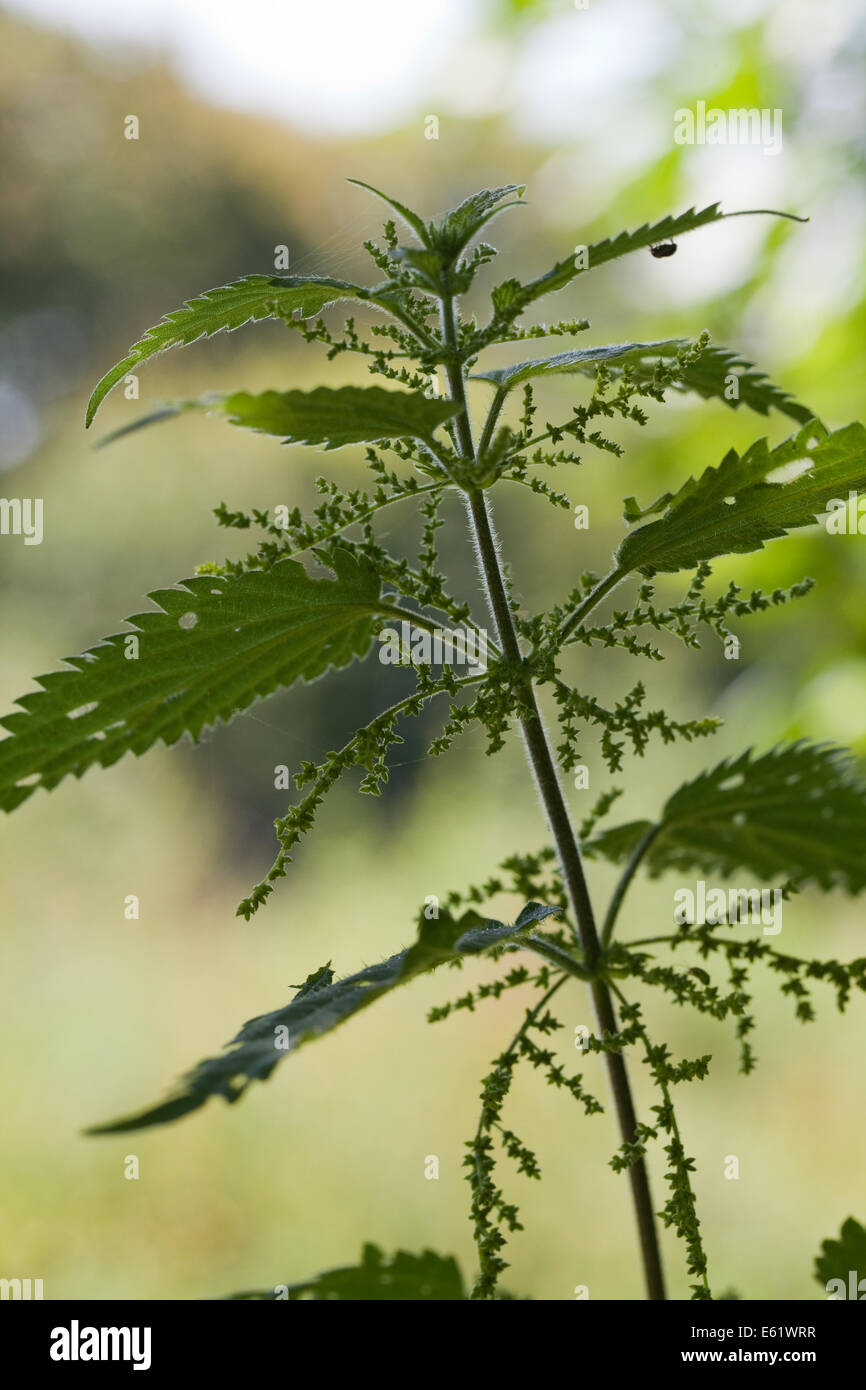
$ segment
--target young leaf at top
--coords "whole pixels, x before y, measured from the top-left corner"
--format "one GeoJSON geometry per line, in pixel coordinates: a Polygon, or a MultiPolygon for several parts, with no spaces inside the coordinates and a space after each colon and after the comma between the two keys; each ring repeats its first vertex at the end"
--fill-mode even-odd
{"type": "MultiPolygon", "coordinates": [[[[456,208],[427,224],[409,208],[378,189],[360,180],[349,178],[349,182],[370,192],[390,206],[415,233],[426,250],[437,253],[437,260],[419,263],[426,266],[428,273],[437,264],[441,269],[441,256],[451,262],[485,224],[507,207],[518,206],[526,185],[508,185],[494,189],[482,190],[466,198],[456,208]],[[507,204],[502,203],[503,199],[516,192],[518,198],[507,204]]],[[[401,248],[402,259],[411,259],[411,248],[401,248]]]]}
{"type": "Polygon", "coordinates": [[[378,1246],[369,1243],[364,1245],[360,1265],[333,1269],[303,1283],[279,1286],[288,1293],[279,1293],[274,1289],[246,1292],[229,1296],[234,1300],[288,1300],[375,1301],[382,1300],[425,1301],[466,1300],[465,1285],[454,1257],[443,1257],[428,1249],[418,1256],[398,1250],[391,1261],[386,1259],[378,1246]]]}
{"type": "Polygon", "coordinates": [[[51,790],[69,773],[78,777],[92,765],[110,766],[129,750],[138,756],[160,741],[172,745],[186,732],[196,739],[204,727],[226,720],[279,687],[316,679],[330,667],[341,667],[366,654],[373,639],[376,615],[381,607],[379,578],[372,567],[337,546],[332,563],[336,578],[311,579],[300,562],[283,559],[266,572],[253,570],[231,577],[203,575],[149,595],[159,608],[128,619],[133,632],[111,636],[81,656],[65,659],[71,670],[57,671],[38,679],[42,689],[20,697],[20,710],[0,721],[10,734],[0,742],[0,808],[10,811],[40,786],[51,790]]]}
{"type": "Polygon", "coordinates": [[[392,208],[419,238],[424,246],[430,247],[431,243],[427,227],[422,218],[403,204],[366,182],[353,178],[348,178],[348,182],[371,193],[392,208]]]}
{"type": "Polygon", "coordinates": [[[559,909],[529,902],[511,928],[497,921],[486,921],[472,908],[456,918],[446,909],[440,909],[439,919],[421,919],[415,944],[388,959],[335,982],[327,966],[310,976],[288,1005],[247,1022],[223,1054],[200,1063],[184,1077],[177,1090],[164,1101],[137,1114],[88,1130],[92,1135],[125,1132],[175,1120],[202,1107],[210,1098],[221,1094],[230,1104],[238,1100],[252,1081],[266,1081],[282,1057],[330,1031],[396,987],[444,963],[500,947],[520,938],[559,909]],[[479,937],[479,931],[489,932],[488,940],[479,937]]]}
{"type": "Polygon", "coordinates": [[[250,275],[230,284],[210,290],[168,314],[131,347],[127,355],[100,380],[91,395],[86,414],[86,427],[90,425],[104,398],[124,377],[144,361],[169,348],[186,345],[223,331],[232,331],[249,322],[274,317],[290,317],[296,313],[302,318],[314,317],[326,306],[339,300],[360,299],[388,308],[387,297],[377,297],[376,293],[345,281],[323,277],[250,275]]]}
{"type": "MultiPolygon", "coordinates": [[[[650,876],[656,877],[669,870],[729,876],[740,870],[751,871],[764,883],[794,880],[802,884],[813,882],[826,891],[838,886],[855,895],[866,887],[866,783],[858,774],[852,757],[844,749],[802,741],[774,749],[758,758],[750,751],[725,761],[680,787],[666,802],[643,858],[650,876]]],[[[586,852],[618,863],[626,861],[654,826],[645,819],[616,827],[599,835],[586,846],[586,852]]]]}
{"type": "Polygon", "coordinates": [[[452,260],[460,253],[471,239],[491,220],[508,208],[526,205],[521,201],[526,186],[510,184],[499,188],[482,190],[466,198],[454,209],[437,221],[431,222],[429,229],[430,245],[452,260]],[[505,203],[501,200],[517,193],[517,198],[505,203]]]}
{"type": "Polygon", "coordinates": [[[844,1291],[837,1289],[833,1297],[861,1300],[866,1292],[866,1283],[861,1287],[860,1280],[866,1281],[866,1228],[850,1216],[842,1225],[839,1238],[824,1240],[821,1245],[821,1251],[815,1260],[814,1278],[826,1288],[832,1280],[842,1280],[844,1291]]]}
{"type": "Polygon", "coordinates": [[[615,559],[622,574],[638,570],[646,576],[692,568],[716,556],[761,550],[765,541],[785,535],[789,529],[813,524],[834,498],[847,498],[848,491],[866,488],[866,431],[859,422],[828,433],[819,422],[813,421],[771,451],[765,438],[757,441],[741,456],[731,449],[718,467],[708,467],[697,481],[691,477],[673,496],[669,493],[641,511],[631,498],[626,501],[626,517],[635,518],[663,511],[661,518],[631,532],[620,546],[615,559]],[[771,474],[802,461],[807,469],[786,482],[770,480],[771,474]]]}

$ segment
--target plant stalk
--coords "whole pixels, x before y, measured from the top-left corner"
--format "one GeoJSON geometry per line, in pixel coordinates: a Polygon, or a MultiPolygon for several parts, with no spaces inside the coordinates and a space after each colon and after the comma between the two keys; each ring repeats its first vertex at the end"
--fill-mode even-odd
{"type": "MultiPolygon", "coordinates": [[[[527,673],[523,685],[524,707],[520,720],[527,753],[559,857],[587,968],[595,971],[601,948],[580,853],[565,802],[531,679],[527,673]]],[[[481,489],[467,489],[465,495],[489,604],[505,660],[518,670],[523,661],[500,564],[486,495],[481,489]]],[[[640,1157],[628,1170],[637,1223],[648,1298],[663,1301],[666,1296],[654,1211],[645,1159],[640,1157]]],[[[461,454],[469,460],[475,457],[462,368],[458,358],[453,299],[441,300],[442,343],[453,352],[446,366],[451,398],[463,408],[454,421],[461,454]]],[[[625,1060],[619,1052],[604,1052],[622,1139],[627,1145],[637,1142],[637,1119],[625,1060]]],[[[614,1035],[619,1030],[610,990],[604,981],[597,978],[590,984],[600,1035],[614,1035]]]]}

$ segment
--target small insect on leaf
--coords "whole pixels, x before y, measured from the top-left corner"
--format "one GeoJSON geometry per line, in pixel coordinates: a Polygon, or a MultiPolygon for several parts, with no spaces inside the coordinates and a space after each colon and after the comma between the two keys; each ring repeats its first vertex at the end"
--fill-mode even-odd
{"type": "Polygon", "coordinates": [[[650,249],[651,255],[656,258],[666,258],[675,254],[677,250],[677,244],[672,240],[667,242],[651,246],[650,249]]]}

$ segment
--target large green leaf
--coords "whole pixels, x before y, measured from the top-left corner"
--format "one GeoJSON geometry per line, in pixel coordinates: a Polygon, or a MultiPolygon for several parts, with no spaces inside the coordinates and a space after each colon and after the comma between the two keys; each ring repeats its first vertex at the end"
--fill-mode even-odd
{"type": "Polygon", "coordinates": [[[210,290],[167,315],[130,348],[129,353],[103,377],[94,389],[87,407],[86,426],[90,425],[101,403],[114,386],[147,359],[169,348],[187,345],[220,332],[234,330],[249,322],[274,317],[289,317],[297,312],[302,318],[312,317],[333,301],[358,298],[378,302],[374,292],[344,281],[323,277],[250,275],[230,284],[210,290]]]}
{"type": "Polygon", "coordinates": [[[559,262],[543,275],[524,285],[514,280],[506,282],[495,291],[497,306],[511,311],[522,310],[530,303],[546,294],[563,288],[578,275],[638,250],[646,249],[659,242],[674,238],[732,216],[755,215],[762,213],[789,218],[796,221],[807,220],[784,213],[763,209],[727,214],[720,211],[720,204],[716,203],[698,211],[693,208],[677,216],[667,216],[652,225],[646,224],[634,231],[623,233],[590,246],[588,250],[588,265],[577,264],[574,254],[559,262]]]}
{"type": "Polygon", "coordinates": [[[467,1296],[461,1274],[454,1258],[440,1256],[428,1249],[418,1256],[399,1250],[390,1261],[375,1244],[364,1244],[360,1265],[330,1270],[302,1283],[231,1295],[234,1300],[300,1301],[305,1300],[360,1301],[395,1300],[428,1301],[465,1300],[467,1296]]]}
{"type": "Polygon", "coordinates": [[[136,1114],[90,1130],[92,1134],[125,1132],[169,1122],[200,1108],[213,1096],[222,1095],[230,1104],[238,1100],[252,1081],[266,1081],[282,1057],[328,1032],[398,986],[449,961],[498,949],[528,933],[535,925],[559,910],[532,902],[523,909],[513,926],[483,919],[472,909],[456,919],[443,907],[438,919],[421,918],[417,939],[411,947],[339,981],[327,965],[310,976],[288,1005],[247,1022],[223,1054],[199,1063],[165,1101],[136,1114]]]}
{"type": "Polygon", "coordinates": [[[670,348],[674,350],[684,345],[682,340],[664,340],[657,343],[629,343],[591,347],[566,351],[543,359],[534,359],[501,368],[473,374],[471,379],[484,380],[509,390],[533,377],[567,373],[592,372],[598,363],[625,357],[630,360],[632,356],[639,362],[643,355],[654,352],[660,357],[661,349],[670,348]]]}
{"type": "Polygon", "coordinates": [[[10,734],[0,742],[0,809],[12,810],[40,786],[50,790],[69,774],[79,776],[92,765],[110,766],[129,750],[138,756],[160,740],[170,745],[187,732],[196,738],[205,726],[227,719],[279,687],[320,676],[330,667],[344,666],[369,650],[380,605],[380,581],[371,566],[338,548],[333,563],[336,579],[310,578],[300,563],[284,559],[267,572],[250,571],[235,577],[203,575],[149,595],[159,608],[129,618],[133,632],[111,636],[81,656],[65,659],[71,670],[56,671],[37,680],[42,689],[19,698],[21,710],[0,721],[10,734]]]}
{"type": "Polygon", "coordinates": [[[820,1254],[815,1258],[815,1279],[825,1287],[833,1280],[842,1280],[845,1292],[836,1291],[836,1298],[853,1298],[859,1301],[866,1297],[866,1228],[850,1216],[842,1225],[839,1239],[822,1241],[820,1254]],[[859,1287],[861,1279],[864,1283],[863,1291],[859,1287]]]}
{"type": "Polygon", "coordinates": [[[423,393],[370,387],[347,386],[336,388],[320,387],[310,391],[268,391],[258,394],[238,392],[222,396],[210,393],[197,400],[162,403],[157,409],[108,434],[99,441],[100,448],[148,426],[194,410],[227,417],[231,424],[280,437],[287,443],[323,444],[327,451],[354,443],[413,437],[432,444],[435,430],[460,411],[460,406],[446,399],[427,398],[423,393]]]}
{"type": "Polygon", "coordinates": [[[412,437],[431,442],[435,429],[459,412],[460,406],[449,401],[426,397],[423,393],[370,387],[347,386],[335,389],[320,387],[311,391],[265,392],[259,395],[240,392],[225,397],[219,406],[233,424],[283,437],[286,442],[320,443],[330,450],[350,443],[412,437]]]}
{"type": "MultiPolygon", "coordinates": [[[[755,758],[751,750],[706,772],[680,787],[667,801],[657,822],[659,828],[643,859],[652,877],[670,870],[729,876],[742,869],[754,873],[762,883],[813,882],[825,890],[838,886],[855,895],[866,887],[866,784],[858,774],[852,757],[842,748],[799,741],[755,758]]],[[[601,833],[585,847],[588,853],[619,863],[627,859],[654,824],[643,819],[601,833]]]]}
{"type": "Polygon", "coordinates": [[[765,438],[757,441],[742,456],[732,449],[717,468],[707,468],[697,481],[692,477],[674,494],[666,494],[642,510],[630,498],[626,504],[626,516],[632,519],[663,512],[661,518],[631,532],[622,543],[615,559],[622,573],[638,570],[645,575],[689,569],[716,556],[760,550],[767,540],[785,535],[789,529],[813,524],[834,498],[847,499],[848,491],[866,488],[866,430],[858,422],[828,434],[819,422],[811,421],[789,439],[770,451],[765,438]],[[769,475],[802,461],[805,469],[789,480],[769,480],[769,475]]]}

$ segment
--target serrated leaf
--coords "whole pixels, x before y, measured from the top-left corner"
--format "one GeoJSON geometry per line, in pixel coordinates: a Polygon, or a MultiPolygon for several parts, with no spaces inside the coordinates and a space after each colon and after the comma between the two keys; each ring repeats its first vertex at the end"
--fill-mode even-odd
{"type": "Polygon", "coordinates": [[[455,258],[486,223],[508,208],[525,205],[521,200],[526,185],[511,185],[482,190],[466,198],[454,209],[429,225],[429,244],[451,259],[455,258]],[[518,197],[505,204],[502,200],[515,193],[518,197]]]}
{"type": "Polygon", "coordinates": [[[285,438],[285,442],[320,444],[329,450],[353,443],[413,437],[431,443],[436,429],[459,412],[460,406],[446,399],[428,398],[423,393],[370,387],[347,386],[339,388],[318,387],[312,391],[265,392],[255,396],[242,391],[225,397],[219,407],[233,424],[285,438]]]}
{"type": "Polygon", "coordinates": [[[447,399],[427,398],[423,393],[370,387],[347,386],[338,388],[319,387],[310,392],[300,391],[250,393],[238,392],[222,396],[209,393],[198,400],[166,403],[152,412],[108,434],[98,442],[101,448],[145,427],[194,410],[227,418],[232,425],[280,437],[284,443],[322,444],[327,451],[355,443],[414,437],[432,445],[435,430],[461,410],[447,399]]]}
{"type": "Polygon", "coordinates": [[[115,634],[79,657],[65,659],[71,668],[40,677],[40,690],[21,696],[19,711],[0,721],[10,734],[0,742],[0,808],[11,811],[40,786],[50,790],[69,774],[79,777],[92,765],[110,766],[129,750],[138,756],[160,741],[171,745],[186,732],[196,739],[204,727],[226,720],[279,687],[316,679],[330,667],[344,666],[367,653],[373,638],[375,616],[380,606],[380,581],[371,565],[338,548],[333,563],[336,578],[311,579],[299,562],[283,559],[267,572],[249,571],[235,577],[203,575],[149,595],[158,608],[129,618],[133,634],[115,634]],[[138,659],[127,659],[131,635],[138,641],[138,659]]]}
{"type": "MultiPolygon", "coordinates": [[[[754,873],[762,883],[811,882],[826,890],[839,886],[854,895],[866,888],[866,787],[849,752],[839,747],[798,741],[756,757],[751,750],[725,761],[680,787],[667,801],[658,820],[659,830],[643,858],[652,878],[668,871],[712,873],[727,877],[743,869],[754,873]]],[[[626,861],[654,823],[643,820],[622,825],[602,833],[586,846],[587,853],[619,863],[626,861]]]]}
{"type": "Polygon", "coordinates": [[[825,1287],[833,1280],[841,1280],[844,1285],[845,1293],[836,1292],[840,1297],[861,1300],[864,1292],[859,1288],[860,1280],[866,1280],[866,1229],[851,1216],[842,1225],[839,1238],[824,1240],[821,1245],[821,1250],[815,1261],[814,1278],[825,1287]]]}
{"type": "Polygon", "coordinates": [[[472,374],[472,380],[486,380],[499,387],[510,389],[534,377],[568,373],[591,372],[596,364],[638,353],[656,351],[668,347],[675,349],[682,346],[682,340],[664,340],[657,343],[629,343],[591,347],[566,351],[543,359],[535,359],[484,372],[472,374]]]}
{"type": "MultiPolygon", "coordinates": [[[[694,392],[705,399],[717,399],[734,409],[744,405],[765,416],[774,409],[803,424],[814,418],[814,412],[774,384],[748,360],[723,347],[707,345],[696,362],[683,367],[671,386],[683,392],[694,392]],[[731,395],[731,376],[735,376],[737,396],[731,395]]],[[[638,380],[651,378],[655,362],[645,360],[645,356],[662,357],[672,356],[685,345],[684,340],[674,340],[668,343],[651,344],[646,354],[639,349],[613,365],[614,374],[621,368],[627,368],[638,380]]]]}
{"type": "Polygon", "coordinates": [[[530,902],[512,927],[485,919],[471,909],[456,920],[447,909],[440,909],[439,919],[421,919],[415,944],[380,963],[328,984],[323,981],[313,990],[304,986],[288,1005],[248,1021],[221,1055],[197,1064],[168,1099],[145,1111],[87,1131],[92,1134],[127,1132],[171,1121],[199,1108],[217,1094],[233,1104],[253,1081],[267,1081],[280,1059],[333,1029],[398,986],[451,960],[508,944],[560,909],[530,902]],[[477,935],[480,930],[493,934],[482,944],[477,935]]]}
{"type": "Polygon", "coordinates": [[[652,225],[646,224],[634,231],[624,232],[588,247],[588,266],[576,265],[574,253],[541,276],[516,289],[517,282],[512,280],[497,288],[503,301],[512,310],[518,305],[522,308],[546,294],[561,289],[579,275],[632,252],[648,248],[659,242],[674,238],[732,216],[755,215],[762,213],[789,218],[796,221],[808,220],[772,210],[751,210],[729,214],[722,213],[718,202],[698,211],[693,208],[677,216],[668,215],[652,225]]]}
{"type": "Polygon", "coordinates": [[[789,529],[814,524],[834,498],[847,499],[848,491],[866,488],[866,431],[859,422],[829,433],[818,421],[811,421],[792,437],[770,451],[765,438],[757,441],[741,456],[731,449],[718,467],[708,467],[698,480],[691,478],[674,494],[659,499],[643,514],[666,507],[663,517],[628,534],[616,554],[617,565],[624,574],[636,570],[646,575],[695,568],[701,561],[725,554],[760,551],[767,540],[784,536],[789,529]],[[770,475],[802,461],[805,470],[785,481],[768,480],[770,475]]]}
{"type": "Polygon", "coordinates": [[[399,1250],[390,1261],[376,1245],[368,1243],[363,1247],[360,1265],[329,1270],[308,1281],[271,1290],[246,1292],[229,1296],[235,1300],[286,1300],[377,1301],[381,1300],[442,1301],[466,1300],[467,1296],[461,1274],[454,1258],[440,1256],[427,1248],[418,1256],[399,1250]]]}
{"type": "Polygon", "coordinates": [[[86,414],[86,423],[89,427],[101,403],[114,386],[143,362],[163,351],[178,346],[184,346],[223,331],[232,331],[249,322],[274,317],[289,317],[297,312],[303,318],[315,317],[327,304],[346,299],[362,299],[377,302],[376,293],[345,281],[324,277],[250,275],[230,284],[212,289],[168,314],[131,347],[127,355],[100,380],[91,395],[86,414]]]}
{"type": "MultiPolygon", "coordinates": [[[[768,377],[739,355],[724,348],[707,345],[696,362],[681,366],[669,386],[684,393],[694,392],[705,399],[717,399],[734,409],[744,405],[765,416],[773,408],[803,424],[814,418],[814,413],[771,382],[768,377]],[[736,398],[731,393],[731,376],[736,378],[736,398]]],[[[611,375],[616,376],[626,370],[638,381],[651,380],[657,360],[672,357],[688,344],[683,338],[643,344],[622,345],[609,349],[585,349],[587,356],[583,359],[578,351],[491,372],[477,374],[477,379],[487,379],[499,384],[518,384],[507,374],[538,367],[538,372],[528,371],[527,376],[544,374],[544,363],[564,363],[557,370],[580,372],[590,377],[595,374],[596,352],[605,354],[603,360],[610,362],[611,375]]]]}

